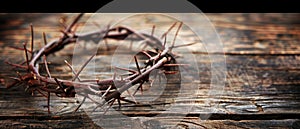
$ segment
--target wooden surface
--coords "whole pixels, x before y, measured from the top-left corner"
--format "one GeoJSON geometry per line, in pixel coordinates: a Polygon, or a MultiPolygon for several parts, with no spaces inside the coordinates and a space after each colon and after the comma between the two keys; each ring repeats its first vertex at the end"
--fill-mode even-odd
{"type": "MultiPolygon", "coordinates": [[[[300,128],[300,56],[300,14],[206,14],[216,28],[224,45],[227,67],[227,80],[222,94],[216,98],[207,95],[209,88],[209,73],[205,72],[201,73],[201,87],[193,100],[186,100],[182,97],[180,103],[188,105],[190,101],[194,102],[196,109],[192,112],[186,115],[184,119],[175,128],[280,128],[293,129],[300,128]],[[208,106],[204,103],[208,98],[211,102],[218,105],[214,107],[208,106]],[[210,116],[207,120],[201,120],[201,117],[210,116]]],[[[51,116],[47,114],[46,99],[42,97],[33,97],[28,93],[24,92],[24,88],[21,86],[8,89],[5,88],[5,83],[11,83],[9,77],[16,76],[16,70],[4,63],[7,60],[13,62],[22,62],[24,56],[22,51],[16,51],[8,46],[22,46],[22,42],[26,41],[30,41],[30,23],[34,24],[35,38],[35,42],[42,42],[42,32],[46,32],[49,40],[60,36],[59,30],[63,27],[59,24],[61,18],[71,18],[77,14],[0,14],[1,28],[0,34],[1,38],[0,43],[0,82],[0,128],[102,128],[95,124],[89,116],[82,110],[76,113],[72,113],[77,104],[75,98],[60,98],[53,96],[51,103],[53,111],[51,116]]],[[[72,48],[66,48],[65,51],[51,56],[53,64],[49,66],[54,76],[59,76],[68,79],[71,75],[67,68],[61,63],[64,59],[71,60],[72,48]]],[[[156,114],[155,110],[147,113],[148,107],[129,105],[125,105],[119,110],[128,116],[136,118],[143,117],[155,117],[156,114]]],[[[148,128],[166,128],[176,121],[176,117],[158,117],[161,121],[148,121],[141,124],[135,128],[141,127],[148,128]]],[[[82,21],[88,17],[87,15],[82,21]]],[[[35,47],[39,47],[38,43],[35,47]]],[[[101,56],[105,57],[105,53],[101,56]]],[[[105,65],[100,67],[105,68],[105,65]]]]}

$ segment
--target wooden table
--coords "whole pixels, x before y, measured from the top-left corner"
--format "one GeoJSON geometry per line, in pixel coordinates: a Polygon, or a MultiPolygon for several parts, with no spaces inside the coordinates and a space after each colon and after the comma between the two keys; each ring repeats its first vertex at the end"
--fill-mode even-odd
{"type": "MultiPolygon", "coordinates": [[[[214,54],[223,54],[226,56],[227,70],[226,74],[227,78],[224,88],[223,94],[214,99],[218,105],[213,112],[201,112],[200,109],[187,114],[183,120],[175,128],[280,128],[293,129],[300,128],[300,75],[300,18],[300,14],[241,14],[237,13],[233,14],[228,13],[226,14],[206,14],[216,28],[224,45],[225,53],[211,53],[214,54]],[[207,120],[201,120],[199,116],[205,116],[210,115],[207,120]]],[[[67,18],[71,18],[77,14],[0,14],[1,27],[0,54],[0,80],[0,128],[102,128],[96,125],[89,116],[82,110],[75,113],[68,112],[74,110],[76,102],[75,98],[60,98],[53,96],[51,102],[53,105],[53,115],[47,115],[46,100],[43,96],[33,97],[24,91],[22,86],[6,89],[5,83],[11,83],[9,77],[17,75],[17,70],[6,64],[5,61],[20,62],[24,61],[24,52],[13,49],[8,46],[17,46],[21,47],[23,42],[27,41],[30,42],[30,23],[34,25],[35,39],[36,42],[41,42],[41,44],[36,44],[36,48],[42,46],[42,32],[46,32],[48,40],[61,36],[59,32],[62,27],[59,23],[64,21],[69,22],[67,18]]],[[[72,48],[66,48],[66,50],[55,55],[51,55],[53,64],[49,66],[54,76],[59,76],[63,78],[70,78],[71,74],[64,65],[56,62],[63,62],[64,59],[71,61],[72,48]]],[[[169,127],[176,118],[168,117],[159,117],[165,122],[149,121],[146,123],[141,123],[142,127],[153,128],[164,128],[169,127]]],[[[195,103],[205,107],[204,101],[212,98],[201,93],[209,91],[209,82],[201,81],[202,86],[195,98],[195,103]]],[[[120,110],[129,116],[140,117],[153,115],[153,112],[143,112],[125,108],[120,110]]],[[[208,78],[207,73],[203,73],[202,79],[208,78]]],[[[91,15],[86,15],[82,21],[84,21],[91,15]]],[[[187,103],[182,101],[183,105],[187,103]]]]}

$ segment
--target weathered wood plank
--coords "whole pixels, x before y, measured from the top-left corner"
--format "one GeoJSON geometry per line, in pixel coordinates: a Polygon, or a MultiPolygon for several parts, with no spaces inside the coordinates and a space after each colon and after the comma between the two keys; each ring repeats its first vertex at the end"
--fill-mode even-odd
{"type": "MultiPolygon", "coordinates": [[[[196,53],[195,59],[202,64],[198,67],[200,72],[190,72],[191,75],[201,75],[199,80],[193,82],[191,77],[186,77],[192,80],[186,81],[181,85],[187,87],[192,84],[198,84],[198,90],[194,97],[184,97],[190,93],[194,93],[194,91],[187,91],[178,97],[177,103],[186,106],[194,106],[195,110],[187,115],[185,119],[176,127],[181,128],[299,128],[300,97],[299,76],[300,72],[299,43],[300,37],[299,14],[207,14],[211,19],[222,39],[224,46],[227,62],[227,80],[223,91],[214,90],[223,94],[214,97],[209,95],[211,76],[210,60],[207,53],[196,53]],[[198,117],[210,115],[207,121],[202,120],[198,117]]],[[[60,17],[70,17],[76,14],[1,14],[0,16],[4,24],[0,26],[1,29],[0,34],[1,38],[0,43],[0,77],[1,81],[0,88],[0,128],[100,128],[81,110],[75,114],[71,114],[78,104],[74,98],[69,98],[65,99],[52,96],[51,104],[54,115],[47,115],[46,98],[42,97],[32,97],[29,93],[25,93],[22,86],[10,89],[6,89],[2,80],[9,81],[8,77],[17,75],[11,67],[4,63],[7,59],[14,62],[21,62],[25,60],[19,57],[24,57],[23,52],[15,50],[7,46],[20,46],[23,41],[30,41],[30,33],[29,26],[31,22],[34,25],[36,34],[35,39],[43,45],[41,36],[42,32],[46,32],[49,40],[59,36],[58,32],[62,28],[58,23],[60,17]]],[[[70,70],[62,63],[65,59],[71,62],[72,46],[63,51],[51,56],[51,60],[50,70],[53,75],[65,78],[71,78],[70,70]]],[[[135,105],[124,103],[123,106],[119,111],[131,117],[141,118],[143,116],[154,117],[158,114],[155,108],[151,108],[148,104],[135,105]]],[[[113,54],[112,50],[108,52],[100,51],[95,59],[102,62],[102,65],[97,66],[97,70],[94,76],[101,74],[100,78],[113,76],[110,70],[110,57],[106,54],[113,54]]],[[[136,127],[153,128],[166,128],[175,123],[176,118],[164,117],[159,117],[162,121],[148,121],[143,123],[136,127]]],[[[165,99],[164,101],[159,101],[153,106],[157,109],[164,109],[163,107],[171,103],[165,99]]],[[[164,93],[163,98],[172,98],[177,91],[169,91],[164,93]]],[[[191,34],[182,32],[183,35],[190,40],[191,34]]],[[[138,92],[137,98],[144,99],[138,92]]],[[[181,114],[173,112],[174,117],[181,114]]],[[[107,17],[108,21],[114,17],[107,17]]],[[[143,97],[156,97],[148,95],[143,97]]],[[[118,105],[112,105],[117,109],[118,105]]],[[[165,24],[166,29],[170,26],[165,24]]],[[[209,53],[212,54],[223,54],[221,53],[209,53]]],[[[82,20],[88,19],[88,16],[82,20]]],[[[165,23],[169,21],[163,21],[165,23]]]]}

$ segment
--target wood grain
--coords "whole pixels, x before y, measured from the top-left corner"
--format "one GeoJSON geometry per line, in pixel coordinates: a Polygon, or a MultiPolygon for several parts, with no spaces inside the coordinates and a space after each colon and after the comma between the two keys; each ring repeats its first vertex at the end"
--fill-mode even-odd
{"type": "MultiPolygon", "coordinates": [[[[189,106],[194,106],[195,110],[187,115],[176,127],[179,128],[285,128],[289,129],[294,128],[300,128],[300,100],[300,57],[300,25],[299,14],[206,14],[216,28],[224,45],[227,67],[227,81],[221,95],[217,97],[208,96],[210,81],[210,62],[206,60],[208,53],[198,53],[197,60],[204,65],[199,67],[201,73],[190,73],[193,74],[201,74],[200,81],[195,82],[200,86],[194,98],[185,99],[184,95],[178,97],[178,103],[189,106]],[[205,102],[209,99],[211,104],[216,106],[210,106],[205,102]],[[204,118],[209,115],[208,120],[201,120],[201,116],[204,118]]],[[[45,32],[48,40],[54,39],[60,35],[59,30],[63,28],[59,23],[77,14],[0,14],[0,20],[2,24],[0,27],[0,71],[0,128],[102,128],[95,124],[83,110],[79,110],[79,112],[72,113],[78,103],[74,98],[60,98],[53,96],[51,101],[51,105],[54,110],[52,115],[47,115],[46,99],[42,97],[33,97],[28,93],[24,92],[24,88],[22,86],[6,89],[5,84],[13,82],[9,77],[16,76],[16,69],[6,64],[5,61],[10,61],[20,63],[24,60],[24,53],[11,48],[8,46],[16,46],[21,47],[22,43],[27,41],[30,42],[30,24],[33,24],[35,33],[34,40],[41,43],[34,46],[36,49],[43,44],[42,33],[45,32]]],[[[176,121],[176,117],[167,117],[168,116],[157,117],[158,112],[154,108],[147,105],[133,105],[124,103],[123,107],[119,111],[128,116],[135,118],[146,116],[155,118],[161,121],[147,121],[136,127],[153,128],[168,128],[176,121]]],[[[51,63],[50,70],[53,76],[57,76],[67,79],[71,79],[72,75],[69,69],[62,63],[65,59],[71,62],[72,47],[64,49],[65,51],[56,53],[49,58],[51,63]]],[[[158,101],[153,106],[159,109],[169,104],[168,101],[158,101]]],[[[110,58],[106,55],[111,53],[111,51],[100,53],[101,58],[110,58]]],[[[100,71],[109,67],[109,64],[104,64],[97,67],[100,71]]],[[[174,94],[170,91],[165,93],[163,97],[169,98],[174,94]]],[[[187,81],[181,84],[185,86],[192,84],[187,81]]],[[[87,14],[82,21],[84,21],[92,14],[87,14]]],[[[185,38],[192,38],[187,34],[185,38]]],[[[174,112],[174,116],[181,114],[174,112]]],[[[222,53],[209,53],[212,54],[224,54],[222,53]]],[[[113,105],[113,107],[118,107],[118,105],[113,105]]],[[[193,92],[188,90],[186,93],[193,92]]]]}

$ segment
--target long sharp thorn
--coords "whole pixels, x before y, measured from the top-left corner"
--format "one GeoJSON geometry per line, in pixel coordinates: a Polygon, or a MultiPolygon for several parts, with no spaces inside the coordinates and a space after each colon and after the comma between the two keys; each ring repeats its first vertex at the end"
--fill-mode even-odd
{"type": "Polygon", "coordinates": [[[126,99],[123,97],[121,97],[120,100],[126,102],[131,103],[138,104],[138,103],[131,100],[126,99]]]}
{"type": "Polygon", "coordinates": [[[126,90],[126,91],[131,97],[135,103],[136,105],[137,103],[137,102],[134,96],[131,94],[129,90],[126,90]]]}
{"type": "Polygon", "coordinates": [[[115,66],[114,68],[126,71],[133,73],[137,73],[137,71],[131,69],[123,68],[122,68],[115,66]]]}
{"type": "Polygon", "coordinates": [[[155,25],[152,26],[151,36],[155,35],[154,34],[155,29],[155,25]]]}
{"type": "Polygon", "coordinates": [[[140,88],[142,95],[143,93],[143,86],[141,84],[140,88]]]}
{"type": "Polygon", "coordinates": [[[32,51],[31,56],[31,60],[33,58],[33,54],[34,44],[34,35],[33,26],[31,23],[30,27],[31,29],[31,53],[32,51]]]}
{"type": "Polygon", "coordinates": [[[77,112],[82,105],[85,101],[87,97],[85,95],[83,99],[81,102],[73,112],[73,113],[77,112]]]}
{"type": "Polygon", "coordinates": [[[93,21],[92,23],[99,29],[101,29],[101,27],[97,22],[93,21]]]}
{"type": "MultiPolygon", "coordinates": [[[[9,47],[17,50],[21,50],[24,51],[24,48],[17,47],[13,46],[7,46],[9,47]]],[[[32,53],[32,51],[28,50],[27,51],[27,52],[32,53]]]]}
{"type": "Polygon", "coordinates": [[[138,63],[137,60],[136,56],[134,56],[135,61],[137,69],[138,69],[139,74],[141,74],[140,68],[138,63]]]}
{"type": "Polygon", "coordinates": [[[145,50],[148,45],[146,42],[142,48],[142,50],[145,50]]]}
{"type": "Polygon", "coordinates": [[[80,14],[79,14],[67,28],[65,31],[67,33],[72,31],[72,29],[74,26],[79,20],[83,15],[82,13],[80,14]]]}
{"type": "Polygon", "coordinates": [[[19,78],[15,77],[9,77],[9,78],[17,81],[21,81],[19,78]]]}
{"type": "MultiPolygon", "coordinates": [[[[6,61],[4,62],[12,66],[24,69],[28,69],[28,67],[27,66],[23,66],[19,64],[15,64],[8,61],[6,61]]],[[[26,63],[26,62],[25,61],[25,63],[26,63]]]]}
{"type": "Polygon", "coordinates": [[[93,58],[96,54],[95,54],[89,58],[80,69],[76,74],[72,80],[73,81],[75,81],[77,77],[78,79],[79,75],[86,66],[93,58]]]}
{"type": "Polygon", "coordinates": [[[166,44],[167,40],[167,36],[165,36],[163,45],[163,49],[165,49],[166,44]]]}
{"type": "Polygon", "coordinates": [[[105,109],[101,106],[103,106],[107,103],[111,103],[110,102],[114,103],[115,99],[113,99],[104,103],[105,104],[101,103],[96,102],[98,101],[92,100],[89,96],[88,98],[90,99],[94,102],[98,104],[93,110],[92,112],[96,111],[97,108],[100,107],[103,109],[105,109]]]}
{"type": "Polygon", "coordinates": [[[183,22],[180,22],[178,29],[177,29],[173,40],[171,46],[170,51],[172,51],[172,47],[173,48],[175,44],[176,38],[178,35],[179,31],[183,24],[183,22]]]}
{"type": "MultiPolygon", "coordinates": [[[[74,75],[76,75],[76,73],[74,69],[71,65],[70,62],[69,64],[67,60],[64,60],[67,65],[71,70],[74,75]]],[[[79,82],[80,81],[81,83],[81,80],[78,76],[77,78],[79,82]]]]}
{"type": "Polygon", "coordinates": [[[112,87],[111,84],[109,87],[102,96],[103,99],[108,93],[112,87]]]}
{"type": "Polygon", "coordinates": [[[195,43],[184,44],[171,47],[172,48],[176,48],[189,46],[193,45],[199,42],[193,42],[195,43]]]}
{"type": "Polygon", "coordinates": [[[47,74],[48,74],[49,78],[52,78],[49,70],[46,58],[45,54],[43,57],[44,58],[44,62],[47,74]]]}
{"type": "Polygon", "coordinates": [[[109,105],[109,107],[105,109],[104,113],[102,114],[105,115],[109,109],[110,108],[111,108],[115,100],[115,98],[109,105]]]}
{"type": "Polygon", "coordinates": [[[65,93],[66,93],[63,87],[57,79],[58,78],[54,78],[55,81],[61,90],[65,93]]]}
{"type": "Polygon", "coordinates": [[[47,43],[46,35],[44,31],[43,34],[43,38],[45,46],[47,43]]]}
{"type": "Polygon", "coordinates": [[[142,51],[142,53],[146,55],[149,59],[153,57],[148,53],[146,51],[142,51]]]}
{"type": "Polygon", "coordinates": [[[26,43],[23,43],[24,50],[26,58],[27,68],[28,73],[29,71],[29,62],[27,50],[26,45],[26,43]]]}
{"type": "Polygon", "coordinates": [[[165,37],[172,29],[173,28],[174,28],[177,23],[178,22],[174,22],[171,26],[161,37],[161,39],[165,37]]]}
{"type": "Polygon", "coordinates": [[[143,80],[133,94],[133,97],[137,92],[142,86],[144,82],[143,80]]]}

